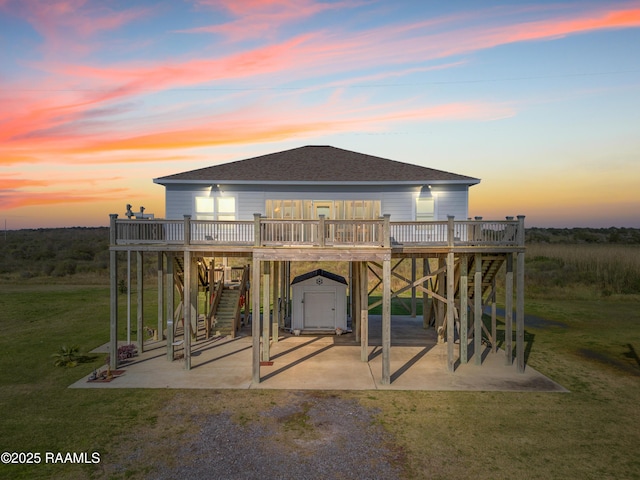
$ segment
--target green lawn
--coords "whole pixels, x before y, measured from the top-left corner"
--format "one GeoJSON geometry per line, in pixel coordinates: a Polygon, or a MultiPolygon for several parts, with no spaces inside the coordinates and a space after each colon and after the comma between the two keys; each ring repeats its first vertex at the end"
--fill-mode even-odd
{"type": "Polygon", "coordinates": [[[570,390],[568,394],[429,392],[373,392],[361,400],[372,407],[384,405],[380,421],[400,439],[410,458],[410,476],[420,478],[427,472],[438,472],[435,478],[556,478],[560,479],[611,478],[640,478],[640,411],[637,406],[640,395],[640,299],[636,296],[606,298],[550,300],[534,298],[527,301],[527,312],[562,324],[527,327],[526,340],[530,343],[529,364],[570,390]]]}
{"type": "MultiPolygon", "coordinates": [[[[355,399],[377,412],[376,418],[392,435],[408,478],[640,478],[640,411],[637,404],[640,397],[640,300],[639,296],[575,297],[568,294],[566,298],[547,299],[542,295],[526,299],[526,312],[563,324],[528,326],[529,364],[570,390],[568,394],[477,392],[341,392],[336,395],[355,399]]],[[[169,457],[175,445],[166,436],[161,410],[169,403],[179,404],[185,393],[177,390],[137,390],[67,389],[70,384],[104,364],[104,355],[88,355],[89,351],[108,340],[108,288],[103,286],[4,284],[0,298],[0,384],[0,452],[100,452],[101,465],[0,465],[0,478],[144,478],[151,460],[169,457]],[[76,344],[87,358],[75,368],[54,367],[52,355],[64,344],[76,344]],[[138,430],[158,441],[143,443],[142,462],[127,453],[134,447],[138,430]]],[[[287,391],[190,391],[184,409],[201,408],[230,411],[239,422],[250,423],[263,406],[287,401],[287,391]]],[[[156,310],[152,293],[145,297],[150,319],[156,310]]],[[[123,299],[121,318],[126,318],[123,299]]]]}

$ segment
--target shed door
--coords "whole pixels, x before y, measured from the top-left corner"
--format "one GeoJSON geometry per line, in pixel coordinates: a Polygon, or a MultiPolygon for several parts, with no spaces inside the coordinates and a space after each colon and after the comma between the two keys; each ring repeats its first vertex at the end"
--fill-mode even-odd
{"type": "Polygon", "coordinates": [[[335,303],[336,301],[335,292],[304,292],[304,328],[307,329],[313,328],[330,329],[335,329],[335,303]]]}

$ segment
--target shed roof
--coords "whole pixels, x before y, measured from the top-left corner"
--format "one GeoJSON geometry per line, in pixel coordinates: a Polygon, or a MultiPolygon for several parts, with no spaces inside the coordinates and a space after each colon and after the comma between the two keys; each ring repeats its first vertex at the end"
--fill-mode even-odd
{"type": "Polygon", "coordinates": [[[345,278],[341,276],[321,269],[315,270],[295,277],[291,283],[291,285],[313,278],[317,276],[321,276],[334,281],[347,285],[347,282],[345,278]]]}
{"type": "Polygon", "coordinates": [[[251,184],[264,183],[278,184],[307,183],[349,184],[360,183],[455,183],[471,185],[479,183],[480,179],[388,159],[329,146],[305,146],[293,149],[175,174],[154,179],[155,183],[161,184],[190,183],[247,183],[251,184]]]}

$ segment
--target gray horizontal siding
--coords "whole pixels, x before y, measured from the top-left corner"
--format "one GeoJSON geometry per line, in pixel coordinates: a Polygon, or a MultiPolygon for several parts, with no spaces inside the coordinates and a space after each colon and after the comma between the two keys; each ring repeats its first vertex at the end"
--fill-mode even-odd
{"type": "Polygon", "coordinates": [[[415,199],[417,194],[416,189],[408,189],[404,191],[392,192],[386,192],[383,194],[382,205],[382,214],[389,214],[391,221],[411,221],[415,220],[415,199]]]}
{"type": "Polygon", "coordinates": [[[166,215],[167,219],[182,219],[185,214],[194,215],[193,211],[194,207],[195,197],[200,195],[204,195],[202,189],[186,188],[182,186],[176,187],[166,187],[166,215]]]}
{"type": "Polygon", "coordinates": [[[465,220],[468,216],[468,187],[456,185],[445,188],[433,186],[432,193],[436,199],[435,204],[437,220],[446,220],[448,215],[452,215],[459,220],[465,220]]]}
{"type": "Polygon", "coordinates": [[[238,220],[244,221],[245,220],[253,220],[253,214],[258,213],[264,215],[265,207],[265,194],[261,191],[244,191],[242,192],[235,192],[237,202],[238,220]]]}
{"type": "Polygon", "coordinates": [[[344,186],[328,187],[324,189],[305,189],[297,187],[267,185],[259,190],[256,186],[225,186],[223,191],[211,191],[209,187],[199,188],[187,185],[170,185],[166,187],[166,219],[182,219],[185,214],[195,215],[195,196],[236,196],[237,220],[252,220],[254,212],[264,214],[266,199],[326,200],[381,200],[381,214],[389,214],[392,221],[415,221],[415,199],[419,196],[435,196],[435,214],[437,220],[445,220],[448,215],[453,215],[458,219],[466,219],[468,215],[468,187],[464,185],[434,185],[431,191],[409,186],[380,186],[375,188],[358,186],[352,187],[344,186]]]}

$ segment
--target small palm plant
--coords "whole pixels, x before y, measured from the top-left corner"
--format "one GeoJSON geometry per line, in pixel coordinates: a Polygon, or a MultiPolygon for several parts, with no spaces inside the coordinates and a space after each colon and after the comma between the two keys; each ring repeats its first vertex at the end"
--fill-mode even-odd
{"type": "Polygon", "coordinates": [[[53,358],[55,358],[54,363],[55,366],[64,367],[75,367],[78,362],[77,355],[79,351],[79,347],[74,345],[70,347],[64,345],[60,347],[58,352],[52,355],[53,358]]]}

